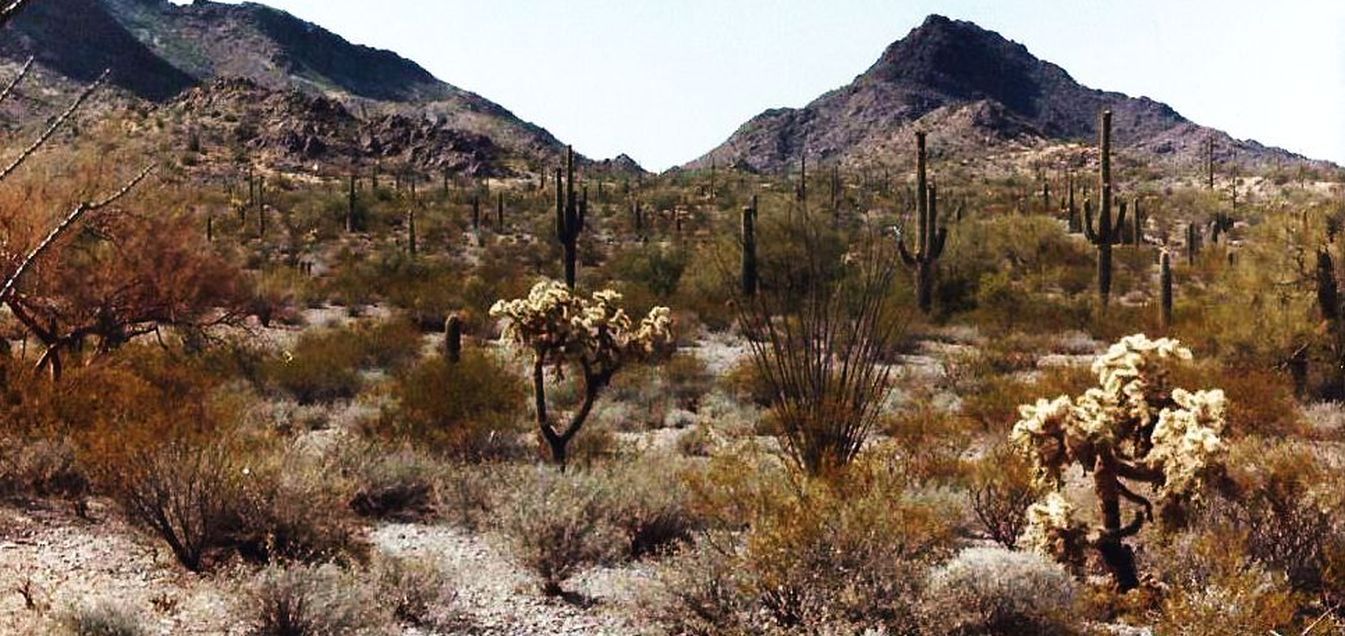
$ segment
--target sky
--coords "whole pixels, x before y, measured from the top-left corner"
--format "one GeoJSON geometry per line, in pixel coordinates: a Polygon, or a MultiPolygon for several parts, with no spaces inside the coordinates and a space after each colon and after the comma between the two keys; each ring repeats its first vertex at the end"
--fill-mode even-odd
{"type": "Polygon", "coordinates": [[[378,0],[264,0],[360,44],[389,49],[415,61],[446,82],[484,96],[549,131],[588,157],[605,158],[626,152],[648,169],[661,170],[695,159],[727,139],[739,125],[770,107],[801,107],[824,92],[845,85],[868,68],[889,44],[903,37],[931,12],[971,21],[1025,45],[1036,56],[1059,65],[1084,85],[1164,101],[1192,121],[1313,157],[1345,164],[1345,0],[378,0]]]}

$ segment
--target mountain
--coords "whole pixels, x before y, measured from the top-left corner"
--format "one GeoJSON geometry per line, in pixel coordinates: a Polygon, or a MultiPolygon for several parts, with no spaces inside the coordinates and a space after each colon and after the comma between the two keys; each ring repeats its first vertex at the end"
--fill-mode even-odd
{"type": "Polygon", "coordinates": [[[1033,56],[1026,47],[969,22],[933,15],[904,38],[889,46],[871,67],[847,86],[828,92],[802,108],[769,109],[741,126],[725,143],[684,167],[696,169],[717,165],[734,165],[760,171],[780,171],[796,165],[805,149],[810,160],[859,166],[882,163],[884,157],[907,155],[916,130],[928,130],[940,153],[951,156],[984,155],[993,150],[1026,150],[1063,142],[1087,142],[1096,138],[1098,112],[1109,108],[1114,114],[1114,138],[1118,149],[1159,162],[1196,162],[1208,138],[1214,136],[1220,161],[1261,162],[1305,160],[1300,156],[1251,141],[1234,140],[1226,134],[1194,124],[1161,102],[1083,87],[1062,68],[1033,56]]]}
{"type": "Polygon", "coordinates": [[[237,78],[247,80],[250,92],[294,93],[338,101],[350,115],[369,121],[390,117],[425,120],[436,131],[428,137],[483,137],[496,147],[490,157],[518,168],[556,160],[564,146],[544,129],[523,121],[498,104],[437,79],[424,68],[391,52],[353,44],[338,35],[279,10],[255,3],[236,5],[197,0],[189,5],[176,5],[166,0],[40,0],[20,14],[11,25],[13,36],[0,41],[0,56],[14,61],[33,56],[45,71],[78,82],[90,81],[105,69],[111,69],[110,83],[144,100],[164,104],[190,91],[222,86],[227,90],[238,90],[237,84],[216,85],[217,80],[237,78]]]}

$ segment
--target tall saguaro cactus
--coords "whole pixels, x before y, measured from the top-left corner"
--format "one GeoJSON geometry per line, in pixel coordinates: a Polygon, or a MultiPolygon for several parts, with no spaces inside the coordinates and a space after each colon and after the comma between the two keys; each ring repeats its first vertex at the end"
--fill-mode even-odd
{"type": "Polygon", "coordinates": [[[1332,377],[1333,389],[1338,392],[1345,392],[1345,306],[1342,306],[1338,280],[1333,259],[1327,246],[1318,250],[1317,261],[1317,296],[1319,308],[1331,338],[1330,344],[1335,361],[1332,377]]]}
{"type": "Polygon", "coordinates": [[[1166,332],[1170,330],[1173,322],[1173,279],[1171,257],[1169,251],[1165,249],[1160,254],[1159,268],[1160,288],[1160,326],[1166,332]]]}
{"type": "Polygon", "coordinates": [[[756,294],[758,287],[756,223],[758,200],[754,194],[750,205],[744,207],[741,214],[741,232],[742,248],[741,271],[741,284],[742,292],[745,297],[751,297],[756,294]]]}
{"type": "Polygon", "coordinates": [[[1097,282],[1100,301],[1104,307],[1108,304],[1112,286],[1112,245],[1120,242],[1123,237],[1125,210],[1122,206],[1116,218],[1112,217],[1112,199],[1113,195],[1110,158],[1112,113],[1108,109],[1101,114],[1100,131],[1101,166],[1100,171],[1101,205],[1095,225],[1090,200],[1086,200],[1084,208],[1085,214],[1084,232],[1089,241],[1095,245],[1098,253],[1097,282]]]}
{"type": "Polygon", "coordinates": [[[563,248],[563,261],[566,287],[573,290],[576,286],[578,239],[584,227],[587,210],[587,196],[581,199],[576,196],[574,176],[574,155],[572,147],[567,147],[566,166],[564,176],[559,168],[556,172],[556,226],[557,238],[563,248]]]}
{"type": "Polygon", "coordinates": [[[451,363],[455,363],[459,362],[461,358],[462,342],[462,319],[456,312],[448,316],[445,322],[444,332],[445,334],[445,344],[444,355],[446,360],[451,363]]]}
{"type": "Polygon", "coordinates": [[[900,257],[907,267],[915,272],[918,306],[921,312],[928,314],[932,310],[935,275],[938,260],[942,255],[947,236],[947,229],[938,227],[937,190],[928,184],[927,171],[926,132],[917,132],[917,189],[915,194],[917,211],[917,234],[914,254],[907,248],[904,236],[899,238],[898,245],[900,257]]]}
{"type": "Polygon", "coordinates": [[[357,174],[353,170],[349,176],[347,204],[347,212],[345,221],[347,233],[352,233],[357,232],[359,228],[359,224],[357,208],[357,174]]]}

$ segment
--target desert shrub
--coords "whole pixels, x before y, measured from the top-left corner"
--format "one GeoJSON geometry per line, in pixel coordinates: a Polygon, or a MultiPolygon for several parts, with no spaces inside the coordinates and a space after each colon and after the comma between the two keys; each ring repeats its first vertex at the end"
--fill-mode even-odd
{"type": "Polygon", "coordinates": [[[1336,512],[1342,507],[1341,482],[1311,449],[1283,443],[1248,440],[1235,446],[1229,472],[1229,483],[1224,496],[1210,506],[1213,522],[1239,535],[1248,555],[1271,571],[1283,573],[1294,589],[1317,594],[1332,586],[1328,580],[1333,553],[1345,549],[1345,530],[1336,512]]]}
{"type": "Polygon", "coordinates": [[[355,489],[350,501],[350,507],[360,516],[407,521],[426,518],[434,513],[439,469],[427,458],[409,449],[387,449],[373,447],[348,461],[351,465],[345,466],[355,483],[355,489]]]}
{"type": "Polygon", "coordinates": [[[447,627],[452,618],[451,607],[455,599],[453,585],[447,574],[431,559],[384,556],[375,561],[373,572],[378,591],[377,596],[380,602],[388,606],[394,618],[402,623],[425,627],[447,627]]]}
{"type": "Polygon", "coordinates": [[[518,438],[522,430],[525,400],[525,393],[521,379],[488,353],[469,349],[456,364],[439,357],[427,359],[396,377],[392,391],[396,404],[385,414],[383,429],[397,439],[409,441],[457,459],[478,460],[514,455],[518,450],[518,438]]]}
{"type": "Polygon", "coordinates": [[[888,417],[885,423],[892,447],[901,459],[893,463],[906,479],[918,483],[952,481],[962,475],[961,456],[970,442],[971,422],[965,417],[939,408],[927,400],[919,399],[908,407],[888,417]]]}
{"type": "Polygon", "coordinates": [[[968,495],[972,510],[981,526],[991,539],[1006,549],[1013,549],[1027,524],[1027,508],[1036,501],[1038,494],[1034,484],[1032,466],[1007,445],[1003,444],[990,449],[984,456],[968,465],[968,495]]]}
{"type": "Polygon", "coordinates": [[[682,487],[681,466],[670,457],[652,457],[647,455],[639,460],[628,462],[610,470],[603,476],[611,485],[607,490],[608,501],[606,506],[610,520],[625,535],[628,557],[635,558],[662,553],[688,541],[703,524],[693,511],[688,494],[682,487]]]}
{"type": "Polygon", "coordinates": [[[1289,633],[1304,599],[1294,593],[1283,575],[1269,571],[1244,553],[1235,537],[1212,533],[1186,533],[1158,550],[1155,561],[1161,565],[1159,575],[1169,593],[1161,602],[1152,620],[1158,633],[1197,636],[1228,636],[1258,633],[1289,633]]]}
{"type": "Polygon", "coordinates": [[[622,544],[620,531],[612,525],[605,505],[607,498],[604,484],[594,477],[580,473],[564,473],[539,468],[526,475],[499,509],[499,528],[509,543],[513,557],[540,580],[542,592],[550,597],[563,594],[562,584],[582,568],[608,562],[617,556],[622,544]]]}
{"type": "Polygon", "coordinates": [[[369,547],[359,522],[349,504],[352,498],[352,489],[347,480],[336,478],[341,471],[327,459],[305,457],[294,451],[272,452],[254,458],[243,484],[246,498],[233,539],[235,547],[244,558],[257,562],[294,561],[313,563],[336,562],[362,562],[367,558],[369,547]]]}
{"type": "Polygon", "coordinates": [[[1185,369],[1180,375],[1182,381],[1193,383],[1200,377],[1206,383],[1222,387],[1228,398],[1228,425],[1231,433],[1240,436],[1247,435],[1289,437],[1303,434],[1307,428],[1290,380],[1284,374],[1261,368],[1231,367],[1212,364],[1185,369]]]}
{"type": "Polygon", "coordinates": [[[650,619],[668,633],[701,636],[751,633],[752,601],[748,594],[748,575],[738,566],[742,561],[738,539],[727,533],[715,533],[698,538],[692,545],[661,563],[657,573],[658,586],[652,591],[647,591],[641,601],[642,607],[650,619]]]}
{"type": "Polygon", "coordinates": [[[349,636],[386,632],[390,624],[389,606],[353,573],[332,565],[297,565],[289,567],[269,566],[257,575],[243,602],[243,611],[249,625],[248,633],[253,636],[349,636]]]}
{"type": "Polygon", "coordinates": [[[730,368],[721,378],[720,382],[724,391],[739,400],[764,408],[770,406],[773,400],[773,390],[755,364],[750,359],[741,361],[730,368]]]}
{"type": "Polygon", "coordinates": [[[931,633],[958,635],[1072,634],[1081,632],[1070,618],[1078,588],[1071,574],[1058,564],[1040,555],[1011,551],[1001,548],[968,548],[959,553],[954,559],[931,572],[925,599],[926,621],[931,633]]]}
{"type": "Polygon", "coordinates": [[[476,530],[495,521],[495,510],[503,496],[502,485],[515,483],[516,479],[515,472],[527,472],[527,468],[488,464],[459,464],[446,469],[437,489],[436,507],[438,516],[448,522],[470,530],[476,530]]]}
{"type": "Polygon", "coordinates": [[[410,323],[401,319],[377,324],[305,332],[290,350],[265,364],[264,372],[271,384],[288,393],[302,404],[352,398],[360,390],[362,383],[359,371],[376,368],[397,368],[413,358],[420,349],[420,332],[410,323]]]}
{"type": "Polygon", "coordinates": [[[59,497],[71,500],[82,508],[82,503],[90,492],[90,479],[84,467],[78,462],[77,450],[68,438],[22,440],[15,438],[0,440],[0,494],[12,497],[59,497]]]}
{"type": "Polygon", "coordinates": [[[55,634],[59,636],[146,636],[150,633],[140,613],[119,602],[105,599],[89,604],[78,604],[62,610],[55,618],[55,634]]]}
{"type": "Polygon", "coordinates": [[[166,543],[180,564],[192,571],[201,571],[207,567],[206,560],[210,553],[228,543],[232,531],[238,527],[242,496],[240,480],[243,468],[235,462],[231,449],[225,444],[204,444],[178,440],[156,449],[143,451],[122,466],[120,472],[112,476],[115,481],[114,495],[133,522],[150,530],[166,543]]]}
{"type": "Polygon", "coordinates": [[[905,490],[900,473],[883,460],[863,459],[827,480],[805,478],[790,468],[749,463],[750,457],[725,456],[713,459],[707,473],[689,485],[696,498],[706,498],[713,508],[726,501],[718,520],[730,529],[747,528],[743,535],[710,534],[683,558],[671,560],[670,565],[697,568],[687,572],[665,572],[662,578],[662,603],[655,613],[698,633],[716,633],[750,626],[750,633],[777,630],[811,633],[846,633],[879,628],[907,634],[917,628],[917,601],[926,569],[947,552],[953,541],[953,527],[946,522],[948,510],[905,490]],[[713,558],[722,560],[724,569],[707,569],[713,558]]]}
{"type": "MultiPolygon", "coordinates": [[[[670,249],[656,245],[645,245],[617,254],[607,266],[608,272],[612,279],[640,289],[651,296],[651,300],[665,300],[677,290],[688,261],[686,252],[676,249],[670,249]]],[[[639,303],[632,303],[637,310],[647,310],[650,306],[643,306],[639,303]]]]}
{"type": "Polygon", "coordinates": [[[713,385],[713,377],[709,374],[703,361],[691,353],[678,353],[661,367],[667,394],[674,398],[678,407],[693,411],[697,410],[701,398],[710,391],[713,385]]]}

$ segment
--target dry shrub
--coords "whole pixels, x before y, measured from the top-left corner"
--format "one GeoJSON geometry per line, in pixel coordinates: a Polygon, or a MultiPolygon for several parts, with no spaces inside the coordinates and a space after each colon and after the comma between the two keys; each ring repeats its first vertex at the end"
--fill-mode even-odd
{"type": "Polygon", "coordinates": [[[1253,435],[1257,436],[1288,437],[1298,436],[1307,432],[1308,428],[1294,393],[1292,383],[1284,374],[1262,368],[1221,366],[1216,364],[1206,364],[1179,371],[1177,381],[1189,386],[1218,386],[1224,390],[1228,398],[1227,416],[1229,431],[1236,436],[1253,435]]]}
{"type": "Polygon", "coordinates": [[[1340,580],[1329,580],[1334,555],[1345,549],[1345,531],[1338,513],[1343,503],[1340,479],[1316,457],[1312,449],[1291,444],[1249,440],[1235,446],[1227,496],[1212,505],[1212,521],[1240,536],[1248,556],[1272,571],[1284,574],[1294,589],[1312,593],[1345,591],[1340,580]]]}
{"type": "Polygon", "coordinates": [[[433,559],[383,556],[374,562],[373,573],[380,602],[388,605],[394,618],[402,623],[425,628],[450,628],[455,619],[452,610],[456,595],[452,581],[433,559]]]}
{"type": "Polygon", "coordinates": [[[685,556],[673,560],[662,578],[664,590],[653,611],[670,629],[701,633],[799,631],[810,633],[851,633],[868,628],[908,634],[918,626],[918,598],[925,570],[953,545],[953,528],[944,520],[949,512],[905,490],[900,471],[883,462],[861,458],[857,464],[827,480],[805,478],[779,466],[758,472],[759,465],[715,459],[707,474],[692,483],[694,493],[734,505],[720,520],[731,528],[747,528],[743,536],[708,534],[685,556]]]}
{"type": "Polygon", "coordinates": [[[562,473],[541,467],[519,476],[520,482],[497,510],[499,529],[508,542],[514,559],[538,578],[544,595],[555,596],[563,594],[562,583],[584,568],[610,562],[620,555],[622,543],[620,530],[613,525],[605,506],[608,486],[599,479],[581,472],[562,473]]]}
{"type": "Polygon", "coordinates": [[[355,483],[355,491],[350,500],[350,507],[361,516],[402,521],[412,521],[424,519],[433,515],[440,469],[427,458],[410,449],[389,449],[371,447],[350,458],[344,469],[355,483]]]}
{"type": "Polygon", "coordinates": [[[672,457],[646,455],[638,460],[626,463],[608,470],[601,476],[609,482],[607,510],[612,523],[622,531],[627,541],[627,555],[634,559],[665,553],[690,540],[693,534],[705,524],[695,515],[687,492],[683,487],[681,475],[686,466],[672,457]]]}
{"type": "Polygon", "coordinates": [[[1217,534],[1185,534],[1160,551],[1156,561],[1162,564],[1161,578],[1168,592],[1153,618],[1157,633],[1187,636],[1239,636],[1247,634],[1300,633],[1293,628],[1297,614],[1305,599],[1293,592],[1282,574],[1271,572],[1242,552],[1236,538],[1217,534]]]}
{"type": "Polygon", "coordinates": [[[58,497],[75,502],[78,509],[82,510],[84,501],[90,492],[90,480],[85,470],[78,462],[76,448],[68,438],[22,440],[9,438],[0,441],[0,494],[9,497],[58,497]]]}
{"type": "Polygon", "coordinates": [[[1027,509],[1038,499],[1038,492],[1034,485],[1032,465],[1008,444],[1000,444],[991,449],[982,457],[967,466],[970,504],[978,522],[993,541],[1007,549],[1013,549],[1027,524],[1027,509]]]}
{"type": "Polygon", "coordinates": [[[242,504],[241,467],[235,462],[230,448],[223,444],[195,444],[179,440],[156,449],[143,451],[126,463],[116,475],[115,496],[132,521],[150,530],[166,543],[180,564],[192,571],[203,571],[208,565],[206,559],[231,541],[233,532],[239,527],[242,504]]]}
{"type": "Polygon", "coordinates": [[[63,610],[55,617],[55,628],[53,634],[57,636],[148,636],[150,632],[140,612],[121,603],[110,599],[104,599],[91,603],[83,603],[74,605],[63,610]]]}
{"type": "Polygon", "coordinates": [[[749,359],[744,359],[729,369],[721,378],[721,384],[725,392],[739,400],[763,408],[769,407],[774,399],[773,390],[755,364],[749,359]]]}
{"type": "Polygon", "coordinates": [[[987,373],[983,381],[963,395],[962,415],[980,424],[985,431],[1007,433],[1019,416],[1018,405],[1034,403],[1037,398],[1079,394],[1096,383],[1096,379],[1087,366],[1074,367],[1051,367],[1040,371],[1031,377],[1003,374],[993,371],[987,373]]]}
{"type": "Polygon", "coordinates": [[[959,553],[954,559],[932,571],[924,599],[924,619],[930,633],[957,635],[1012,635],[1019,634],[1058,635],[1083,633],[1073,616],[1078,586],[1070,573],[1057,563],[1034,553],[1014,552],[1001,548],[968,548],[959,553]]]}
{"type": "Polygon", "coordinates": [[[421,342],[420,331],[407,320],[392,320],[371,325],[363,324],[354,327],[305,332],[290,350],[265,363],[264,373],[270,384],[291,395],[302,404],[348,399],[357,394],[362,387],[361,370],[374,369],[398,369],[418,354],[421,342]]]}
{"type": "Polygon", "coordinates": [[[391,625],[390,606],[354,573],[329,564],[317,566],[297,565],[287,567],[269,566],[259,573],[243,602],[243,612],[249,625],[248,635],[255,636],[351,636],[389,632],[391,625]]]}
{"type": "Polygon", "coordinates": [[[713,388],[713,378],[709,373],[704,362],[692,353],[680,353],[675,355],[666,363],[660,367],[667,394],[673,398],[679,408],[694,411],[698,409],[701,398],[713,388]]]}
{"type": "Polygon", "coordinates": [[[901,461],[892,463],[901,470],[905,478],[913,483],[941,482],[954,481],[962,475],[961,456],[970,442],[971,432],[970,420],[942,409],[925,399],[917,399],[905,409],[889,417],[885,423],[890,440],[901,461]]]}
{"type": "Polygon", "coordinates": [[[383,430],[394,438],[412,442],[459,460],[476,461],[517,455],[520,450],[518,438],[523,429],[526,394],[522,380],[488,353],[469,349],[456,364],[439,357],[427,359],[397,377],[392,392],[396,403],[384,417],[383,430]]]}

